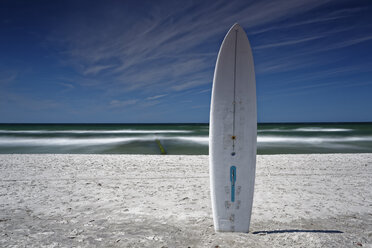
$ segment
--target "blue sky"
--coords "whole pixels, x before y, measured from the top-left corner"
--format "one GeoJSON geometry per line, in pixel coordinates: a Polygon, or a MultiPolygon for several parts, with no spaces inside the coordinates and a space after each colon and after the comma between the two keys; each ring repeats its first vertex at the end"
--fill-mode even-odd
{"type": "Polygon", "coordinates": [[[215,63],[220,44],[229,28],[237,21],[246,31],[252,47],[255,64],[257,86],[258,122],[305,122],[372,121],[372,1],[313,0],[259,1],[140,1],[46,1],[35,0],[31,1],[1,0],[0,5],[0,123],[28,122],[131,123],[154,122],[208,122],[210,98],[215,63]]]}

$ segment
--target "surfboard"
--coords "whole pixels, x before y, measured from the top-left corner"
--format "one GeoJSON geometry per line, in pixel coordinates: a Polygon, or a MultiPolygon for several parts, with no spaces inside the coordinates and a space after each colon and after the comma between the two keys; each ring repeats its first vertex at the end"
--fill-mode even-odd
{"type": "Polygon", "coordinates": [[[212,208],[215,231],[240,232],[249,232],[254,190],[256,159],[257,121],[256,98],[256,87],[253,58],[249,41],[245,32],[239,24],[235,24],[230,29],[224,39],[220,48],[215,68],[212,92],[210,116],[209,157],[212,208]]]}

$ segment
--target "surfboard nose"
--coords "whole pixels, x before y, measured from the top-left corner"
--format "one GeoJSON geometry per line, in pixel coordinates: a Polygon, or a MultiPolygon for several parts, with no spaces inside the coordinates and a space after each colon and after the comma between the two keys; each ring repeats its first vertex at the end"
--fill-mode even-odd
{"type": "Polygon", "coordinates": [[[233,28],[237,28],[242,27],[238,24],[240,23],[234,23],[232,27],[233,28]]]}
{"type": "Polygon", "coordinates": [[[237,23],[236,23],[230,28],[230,32],[232,30],[238,30],[243,28],[237,23]]]}
{"type": "Polygon", "coordinates": [[[227,38],[229,35],[233,35],[233,33],[238,32],[243,32],[245,33],[244,29],[237,23],[235,23],[229,30],[227,34],[226,35],[227,38]]]}

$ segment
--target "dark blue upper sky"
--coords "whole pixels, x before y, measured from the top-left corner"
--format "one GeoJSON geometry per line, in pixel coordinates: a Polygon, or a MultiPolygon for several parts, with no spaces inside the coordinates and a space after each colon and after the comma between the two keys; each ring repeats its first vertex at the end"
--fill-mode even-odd
{"type": "Polygon", "coordinates": [[[0,122],[137,122],[208,122],[210,98],[215,63],[220,44],[229,28],[237,21],[245,29],[252,46],[255,63],[259,122],[295,122],[372,121],[372,1],[313,0],[303,1],[296,0],[274,1],[270,0],[250,1],[188,1],[120,1],[116,0],[98,1],[1,0],[0,5],[0,122]]]}

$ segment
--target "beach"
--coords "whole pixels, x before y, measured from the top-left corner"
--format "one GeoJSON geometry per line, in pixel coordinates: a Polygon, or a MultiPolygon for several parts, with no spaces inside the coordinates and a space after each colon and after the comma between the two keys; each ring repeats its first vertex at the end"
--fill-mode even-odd
{"type": "Polygon", "coordinates": [[[372,153],[353,154],[257,155],[256,183],[250,233],[214,233],[210,199],[208,155],[113,155],[21,154],[0,154],[0,247],[372,247],[372,153]]]}

